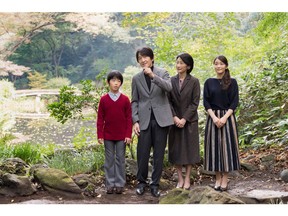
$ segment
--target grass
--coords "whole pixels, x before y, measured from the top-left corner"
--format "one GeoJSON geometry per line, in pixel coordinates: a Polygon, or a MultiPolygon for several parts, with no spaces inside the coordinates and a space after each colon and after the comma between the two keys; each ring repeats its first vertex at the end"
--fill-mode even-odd
{"type": "Polygon", "coordinates": [[[54,156],[46,160],[46,163],[49,167],[59,169],[64,171],[69,175],[73,175],[83,173],[88,173],[96,171],[98,171],[102,172],[102,167],[104,163],[104,147],[103,145],[99,145],[96,150],[90,151],[92,150],[85,150],[80,152],[74,151],[66,151],[59,153],[54,154],[54,156]]]}
{"type": "Polygon", "coordinates": [[[52,144],[44,145],[28,143],[29,142],[19,144],[9,145],[9,140],[13,139],[5,135],[5,137],[0,138],[0,161],[3,161],[8,158],[19,158],[26,162],[26,163],[30,165],[42,163],[48,164],[47,165],[52,168],[56,168],[65,171],[69,175],[71,175],[96,171],[100,171],[101,172],[105,157],[104,152],[104,145],[97,145],[95,149],[91,150],[73,151],[57,151],[55,154],[56,145],[52,144]]]}

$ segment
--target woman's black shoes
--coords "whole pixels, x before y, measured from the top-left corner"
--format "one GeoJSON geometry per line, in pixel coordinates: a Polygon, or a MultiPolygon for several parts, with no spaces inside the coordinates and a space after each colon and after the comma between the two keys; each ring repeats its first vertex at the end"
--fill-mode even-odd
{"type": "Polygon", "coordinates": [[[223,192],[228,190],[228,185],[225,187],[220,187],[220,191],[223,192]]]}

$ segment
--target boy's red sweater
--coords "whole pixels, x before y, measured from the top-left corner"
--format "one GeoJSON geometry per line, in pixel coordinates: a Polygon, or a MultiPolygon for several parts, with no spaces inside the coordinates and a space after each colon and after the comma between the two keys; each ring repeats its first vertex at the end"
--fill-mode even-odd
{"type": "Polygon", "coordinates": [[[121,94],[117,101],[113,101],[107,93],[106,95],[102,96],[99,103],[97,119],[97,133],[98,139],[111,140],[124,140],[127,136],[127,138],[131,138],[132,132],[132,115],[131,104],[129,99],[125,94],[121,94]]]}

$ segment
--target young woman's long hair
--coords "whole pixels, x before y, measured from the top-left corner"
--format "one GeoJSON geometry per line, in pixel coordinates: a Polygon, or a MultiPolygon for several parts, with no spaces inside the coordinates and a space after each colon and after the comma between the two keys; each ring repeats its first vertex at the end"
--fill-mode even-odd
{"type": "Polygon", "coordinates": [[[227,90],[231,83],[231,78],[229,68],[228,70],[228,61],[226,57],[222,55],[217,56],[214,60],[213,63],[214,64],[217,59],[218,59],[226,65],[227,67],[225,70],[225,72],[222,78],[222,89],[227,90]]]}

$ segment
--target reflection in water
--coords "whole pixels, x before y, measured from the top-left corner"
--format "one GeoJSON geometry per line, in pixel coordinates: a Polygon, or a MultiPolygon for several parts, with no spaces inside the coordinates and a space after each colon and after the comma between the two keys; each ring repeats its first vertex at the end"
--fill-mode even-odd
{"type": "Polygon", "coordinates": [[[11,133],[20,135],[25,138],[29,142],[37,144],[52,144],[50,143],[65,145],[72,145],[74,137],[80,134],[87,143],[92,143],[96,141],[96,127],[95,121],[94,117],[89,120],[69,120],[64,124],[58,123],[55,119],[51,118],[34,119],[30,119],[16,118],[16,122],[13,128],[12,127],[11,133]]]}

